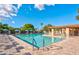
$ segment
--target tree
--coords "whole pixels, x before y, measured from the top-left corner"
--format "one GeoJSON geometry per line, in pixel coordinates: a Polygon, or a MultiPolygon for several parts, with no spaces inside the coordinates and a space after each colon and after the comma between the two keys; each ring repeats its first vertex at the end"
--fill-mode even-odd
{"type": "Polygon", "coordinates": [[[50,24],[46,25],[49,26],[53,26],[50,24]]]}
{"type": "Polygon", "coordinates": [[[2,22],[1,24],[0,22],[0,28],[4,27],[3,26],[2,22]]]}
{"type": "Polygon", "coordinates": [[[49,31],[49,27],[53,26],[51,24],[47,24],[49,25],[45,25],[43,28],[43,31],[49,31]]]}
{"type": "Polygon", "coordinates": [[[78,16],[77,14],[76,19],[79,20],[79,15],[78,16]]]}
{"type": "Polygon", "coordinates": [[[13,27],[9,26],[8,28],[10,31],[14,31],[15,29],[13,27]]]}
{"type": "Polygon", "coordinates": [[[23,25],[23,27],[21,29],[21,31],[30,30],[35,30],[33,25],[31,24],[27,24],[23,25]]]}
{"type": "Polygon", "coordinates": [[[0,33],[4,31],[2,30],[10,30],[12,32],[10,33],[15,33],[15,30],[21,30],[19,28],[15,28],[8,25],[9,24],[4,24],[0,23],[0,33]]]}
{"type": "Polygon", "coordinates": [[[8,24],[3,24],[3,29],[8,29],[8,24]]]}
{"type": "Polygon", "coordinates": [[[1,22],[0,25],[0,34],[2,32],[3,28],[2,29],[3,26],[1,22]]]}

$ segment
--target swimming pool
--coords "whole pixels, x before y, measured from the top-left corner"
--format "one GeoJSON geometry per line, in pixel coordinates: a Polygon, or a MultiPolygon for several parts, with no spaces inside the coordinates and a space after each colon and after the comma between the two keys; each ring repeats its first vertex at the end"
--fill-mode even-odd
{"type": "Polygon", "coordinates": [[[19,34],[17,35],[16,36],[16,37],[32,45],[38,48],[45,47],[46,47],[52,44],[53,43],[58,42],[62,40],[61,38],[57,38],[55,37],[53,38],[44,36],[41,34],[19,34]]]}

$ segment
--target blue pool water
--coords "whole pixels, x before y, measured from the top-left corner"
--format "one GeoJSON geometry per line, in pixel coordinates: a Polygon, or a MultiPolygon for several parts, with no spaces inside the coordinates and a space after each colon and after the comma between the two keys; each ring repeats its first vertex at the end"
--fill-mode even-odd
{"type": "Polygon", "coordinates": [[[32,45],[38,48],[45,47],[51,45],[53,43],[58,42],[62,40],[61,38],[55,38],[57,37],[53,38],[44,36],[41,35],[43,34],[19,34],[17,35],[16,36],[16,37],[32,45]]]}

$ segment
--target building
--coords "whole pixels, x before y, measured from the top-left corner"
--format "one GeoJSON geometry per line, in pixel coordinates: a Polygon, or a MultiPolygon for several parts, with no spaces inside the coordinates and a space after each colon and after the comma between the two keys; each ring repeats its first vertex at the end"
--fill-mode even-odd
{"type": "Polygon", "coordinates": [[[53,36],[58,36],[63,35],[67,37],[72,36],[79,36],[79,24],[73,24],[75,25],[71,25],[61,26],[55,26],[49,27],[49,34],[53,36]]]}

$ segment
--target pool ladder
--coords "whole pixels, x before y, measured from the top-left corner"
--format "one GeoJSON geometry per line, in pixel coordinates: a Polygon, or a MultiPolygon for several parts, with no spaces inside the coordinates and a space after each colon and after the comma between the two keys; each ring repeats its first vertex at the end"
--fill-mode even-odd
{"type": "MultiPolygon", "coordinates": [[[[34,45],[36,44],[37,46],[37,43],[33,37],[32,43],[33,45],[33,51],[34,49],[34,45]]],[[[38,49],[39,51],[39,48],[38,49]]]]}
{"type": "MultiPolygon", "coordinates": [[[[34,49],[34,45],[37,44],[37,43],[33,37],[32,44],[33,42],[33,51],[34,49]]],[[[43,49],[44,51],[45,44],[44,37],[43,40],[43,49]]],[[[38,49],[39,51],[39,48],[38,49]]]]}

